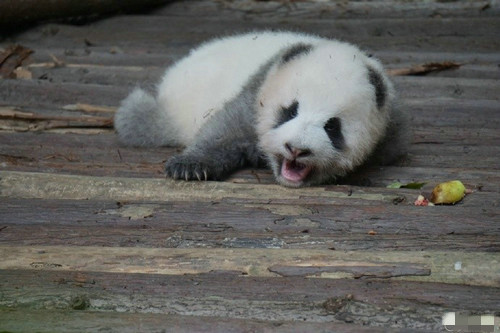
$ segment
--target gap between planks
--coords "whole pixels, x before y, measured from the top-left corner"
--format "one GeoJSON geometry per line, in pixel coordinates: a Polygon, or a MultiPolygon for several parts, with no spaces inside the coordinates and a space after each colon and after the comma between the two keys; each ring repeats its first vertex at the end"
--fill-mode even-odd
{"type": "Polygon", "coordinates": [[[265,277],[295,276],[337,279],[342,278],[387,278],[412,281],[433,282],[494,287],[500,287],[500,254],[480,252],[469,253],[454,251],[344,251],[297,249],[211,249],[201,248],[189,249],[93,247],[39,246],[0,246],[0,270],[34,270],[83,271],[177,275],[198,274],[213,272],[231,272],[242,276],[265,277]]]}

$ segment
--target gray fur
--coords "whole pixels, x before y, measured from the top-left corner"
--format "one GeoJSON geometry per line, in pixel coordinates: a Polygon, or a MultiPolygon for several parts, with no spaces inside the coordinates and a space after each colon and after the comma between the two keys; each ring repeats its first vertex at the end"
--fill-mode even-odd
{"type": "Polygon", "coordinates": [[[159,109],[156,99],[148,93],[140,88],[136,88],[127,98],[123,100],[120,107],[115,115],[114,124],[119,140],[126,145],[147,147],[156,146],[173,146],[180,145],[177,139],[177,131],[171,126],[166,113],[159,109]]]}
{"type": "Polygon", "coordinates": [[[384,137],[380,140],[370,158],[368,159],[367,164],[384,165],[392,164],[405,155],[412,139],[412,132],[410,126],[409,114],[403,105],[398,104],[391,107],[389,111],[389,122],[384,137]]]}
{"type": "Polygon", "coordinates": [[[194,180],[219,180],[228,176],[237,169],[246,166],[264,166],[264,157],[256,145],[258,140],[255,128],[256,116],[254,107],[258,91],[270,68],[277,61],[275,56],[253,76],[243,88],[239,95],[224,105],[224,109],[215,113],[201,128],[197,135],[195,142],[191,145],[181,154],[170,158],[165,165],[167,176],[177,179],[194,180]]]}

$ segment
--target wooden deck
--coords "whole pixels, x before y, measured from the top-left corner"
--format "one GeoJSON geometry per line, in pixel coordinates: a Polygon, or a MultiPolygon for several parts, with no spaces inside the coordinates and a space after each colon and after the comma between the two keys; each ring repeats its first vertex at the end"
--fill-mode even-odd
{"type": "Polygon", "coordinates": [[[109,17],[86,25],[43,24],[0,41],[0,49],[8,58],[2,60],[0,88],[0,332],[442,332],[441,316],[448,311],[465,315],[500,314],[500,5],[492,1],[359,1],[355,2],[247,1],[176,1],[148,14],[109,17]],[[299,30],[351,41],[382,60],[391,71],[434,62],[456,62],[461,67],[417,76],[393,76],[402,102],[410,109],[414,134],[409,156],[397,166],[368,168],[342,185],[289,190],[274,184],[268,170],[243,170],[224,182],[180,182],[164,179],[161,166],[179,148],[135,149],[119,146],[112,128],[111,116],[119,103],[135,85],[155,85],[165,67],[186,53],[192,46],[211,37],[263,28],[299,30]],[[473,192],[455,206],[418,207],[413,204],[419,193],[428,194],[437,183],[458,178],[473,192]],[[386,188],[394,182],[427,182],[422,190],[386,188]],[[9,46],[20,44],[17,53],[9,46]]]}

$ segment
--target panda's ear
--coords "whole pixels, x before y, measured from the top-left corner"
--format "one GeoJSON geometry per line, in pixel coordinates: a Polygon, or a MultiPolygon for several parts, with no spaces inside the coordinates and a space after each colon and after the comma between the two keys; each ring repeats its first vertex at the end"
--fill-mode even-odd
{"type": "Polygon", "coordinates": [[[281,65],[283,65],[300,56],[304,55],[308,53],[312,50],[313,46],[309,44],[299,43],[294,45],[287,49],[287,50],[282,56],[281,61],[281,65]]]}
{"type": "Polygon", "coordinates": [[[382,75],[376,70],[369,66],[368,67],[368,75],[369,81],[374,87],[376,102],[378,108],[380,109],[385,105],[387,92],[387,88],[384,82],[382,75]]]}

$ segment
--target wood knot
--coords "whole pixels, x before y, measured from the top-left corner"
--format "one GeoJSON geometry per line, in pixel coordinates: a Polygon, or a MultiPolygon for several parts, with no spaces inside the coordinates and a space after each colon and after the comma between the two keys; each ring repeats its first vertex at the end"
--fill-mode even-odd
{"type": "Polygon", "coordinates": [[[334,297],[328,298],[324,303],[323,301],[322,307],[329,313],[336,313],[340,312],[353,301],[354,298],[352,294],[348,294],[343,296],[338,297],[334,297]]]}
{"type": "Polygon", "coordinates": [[[72,298],[70,302],[70,307],[74,310],[85,310],[89,308],[90,306],[90,301],[87,295],[77,295],[72,298]]]}

